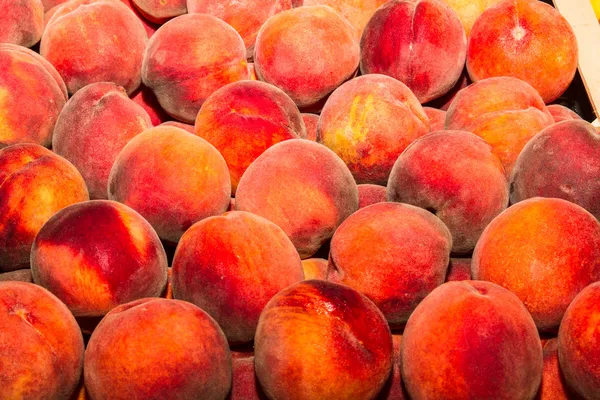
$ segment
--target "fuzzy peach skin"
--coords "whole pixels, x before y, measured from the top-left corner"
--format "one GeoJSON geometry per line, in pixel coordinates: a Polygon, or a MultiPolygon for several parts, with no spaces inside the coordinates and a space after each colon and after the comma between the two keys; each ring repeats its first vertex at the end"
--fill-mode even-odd
{"type": "Polygon", "coordinates": [[[239,344],[252,342],[260,314],[267,303],[278,292],[295,283],[305,280],[301,260],[294,246],[283,230],[265,218],[247,212],[233,211],[220,216],[211,217],[198,222],[188,229],[179,242],[173,261],[173,293],[175,298],[191,302],[204,310],[215,319],[223,330],[230,344],[239,344]]]}
{"type": "Polygon", "coordinates": [[[360,42],[361,52],[360,69],[363,74],[384,74],[395,78],[406,84],[414,93],[422,104],[440,97],[450,91],[458,81],[464,68],[467,42],[463,27],[458,17],[450,7],[438,0],[392,0],[379,7],[366,26],[360,42]]]}
{"type": "Polygon", "coordinates": [[[446,282],[451,281],[463,281],[472,279],[471,274],[471,265],[472,261],[471,258],[451,258],[446,278],[446,282]]]}
{"type": "Polygon", "coordinates": [[[359,204],[359,209],[366,207],[372,204],[387,202],[387,189],[385,186],[369,184],[358,184],[359,204]]]}
{"type": "Polygon", "coordinates": [[[549,103],[563,94],[574,78],[578,62],[578,46],[573,30],[565,18],[552,6],[536,0],[505,0],[487,9],[475,22],[469,39],[466,64],[471,79],[476,82],[487,78],[501,76],[512,76],[526,81],[538,91],[545,102],[549,103]]]}
{"type": "Polygon", "coordinates": [[[291,139],[277,144],[269,148],[250,165],[240,180],[236,194],[235,209],[241,211],[247,211],[263,216],[281,227],[291,239],[302,258],[309,258],[329,239],[340,224],[349,216],[358,209],[358,189],[350,172],[341,159],[323,145],[303,139],[291,139]]]}
{"type": "Polygon", "coordinates": [[[84,348],[83,338],[75,320],[67,308],[59,299],[43,288],[30,283],[20,282],[0,282],[0,357],[0,378],[1,398],[8,399],[36,400],[40,399],[57,400],[67,399],[75,390],[82,372],[84,348]]]}
{"type": "Polygon", "coordinates": [[[281,90],[265,82],[246,80],[232,83],[221,88],[208,97],[202,106],[195,120],[195,134],[208,141],[223,155],[230,171],[232,190],[234,195],[241,177],[250,164],[268,148],[284,140],[307,137],[304,123],[296,104],[281,90]]]}
{"type": "Polygon", "coordinates": [[[412,400],[437,399],[461,399],[532,400],[537,392],[542,376],[543,363],[541,342],[534,322],[521,301],[509,291],[489,282],[473,281],[447,282],[435,290],[418,305],[407,324],[402,337],[401,360],[402,379],[412,400]]]}
{"type": "Polygon", "coordinates": [[[302,113],[301,115],[305,126],[306,132],[306,139],[313,141],[320,141],[318,139],[317,128],[319,119],[319,115],[310,113],[302,113]]]}
{"type": "Polygon", "coordinates": [[[558,104],[547,105],[548,110],[553,117],[556,123],[561,122],[567,120],[581,120],[582,118],[575,112],[567,107],[558,104]]]}
{"type": "Polygon", "coordinates": [[[255,375],[254,362],[254,355],[246,358],[233,358],[232,363],[233,376],[231,392],[227,398],[227,400],[266,400],[267,398],[260,386],[255,375]]]}
{"type": "Polygon", "coordinates": [[[113,83],[102,82],[90,84],[78,91],[67,103],[60,114],[55,127],[52,143],[53,151],[64,157],[75,165],[82,174],[90,193],[91,199],[106,199],[109,174],[117,156],[129,140],[143,131],[152,127],[152,123],[149,116],[143,108],[128,98],[125,89],[113,83]]]}
{"type": "Polygon", "coordinates": [[[132,10],[119,1],[97,0],[71,0],[61,6],[47,23],[40,45],[40,54],[54,65],[64,80],[71,95],[88,84],[96,82],[113,82],[125,88],[130,95],[141,84],[141,70],[143,55],[148,40],[146,31],[142,23],[132,10]]]}
{"type": "Polygon", "coordinates": [[[543,100],[533,87],[527,83],[516,78],[506,77],[498,77],[485,79],[469,86],[458,93],[448,110],[446,118],[445,128],[449,130],[464,130],[478,135],[491,145],[503,164],[508,178],[519,154],[528,141],[540,131],[554,123],[554,119],[545,105],[543,100]]]}
{"type": "Polygon", "coordinates": [[[353,76],[358,67],[360,50],[354,29],[347,20],[328,6],[305,6],[281,12],[267,20],[259,31],[256,41],[254,60],[257,76],[262,80],[277,86],[289,95],[300,108],[307,108],[318,103],[346,80],[353,76]]]}
{"type": "Polygon", "coordinates": [[[379,400],[408,400],[408,396],[402,382],[400,367],[401,358],[400,357],[401,351],[402,335],[393,334],[392,338],[393,340],[393,367],[392,372],[383,390],[379,394],[376,399],[379,400]]]}
{"type": "Polygon", "coordinates": [[[27,268],[28,269],[22,269],[4,273],[0,273],[0,281],[13,281],[26,282],[33,283],[33,277],[32,279],[31,269],[27,268]]]}
{"type": "Polygon", "coordinates": [[[493,220],[484,231],[474,251],[472,259],[472,273],[474,279],[490,281],[506,288],[516,294],[525,304],[540,331],[556,331],[568,306],[576,295],[590,283],[600,280],[600,223],[588,212],[579,206],[561,199],[537,197],[523,201],[512,206],[493,220]]]}
{"type": "Polygon", "coordinates": [[[0,43],[10,43],[27,47],[31,47],[37,43],[41,38],[44,28],[44,7],[41,0],[0,0],[0,43]]]}
{"type": "Polygon", "coordinates": [[[0,42],[0,148],[19,143],[35,143],[48,147],[51,143],[53,130],[59,114],[67,100],[66,88],[56,69],[42,57],[30,50],[20,46],[0,42]]]}
{"type": "Polygon", "coordinates": [[[366,183],[386,185],[389,174],[397,158],[411,142],[430,131],[429,119],[417,99],[406,85],[393,78],[378,74],[371,74],[358,77],[347,82],[334,91],[323,107],[318,126],[318,135],[321,143],[330,148],[346,163],[358,183],[366,183]]]}
{"type": "Polygon", "coordinates": [[[437,109],[430,107],[422,107],[429,119],[430,123],[431,132],[435,132],[437,131],[444,130],[446,117],[446,111],[437,109]]]}
{"type": "Polygon", "coordinates": [[[462,23],[467,37],[469,37],[472,28],[475,22],[484,11],[490,7],[498,3],[503,0],[441,0],[451,7],[458,16],[462,23]]]}
{"type": "Polygon", "coordinates": [[[374,304],[364,296],[349,287],[318,280],[300,282],[284,290],[273,297],[261,315],[255,341],[255,367],[257,378],[269,399],[340,399],[373,399],[383,387],[391,372],[393,351],[391,334],[384,317],[374,304]]]}
{"type": "Polygon", "coordinates": [[[38,145],[30,144],[19,144],[0,149],[0,272],[29,267],[30,250],[35,237],[50,217],[63,208],[73,204],[89,200],[88,192],[82,176],[71,163],[47,149],[38,145]]]}
{"type": "Polygon", "coordinates": [[[34,282],[48,289],[66,304],[76,317],[102,316],[118,305],[140,298],[160,295],[167,282],[167,257],[158,237],[147,221],[136,212],[123,204],[105,200],[96,200],[70,206],[56,213],[42,228],[36,237],[31,252],[31,265],[34,282]]]}
{"type": "Polygon", "coordinates": [[[469,78],[465,67],[458,81],[452,89],[444,95],[426,104],[427,106],[442,110],[447,111],[450,106],[458,93],[472,83],[469,78]]]}
{"type": "Polygon", "coordinates": [[[183,123],[176,121],[168,121],[160,124],[159,126],[164,126],[162,127],[169,126],[179,128],[184,130],[190,133],[194,134],[194,125],[191,125],[183,123]]]}
{"type": "Polygon", "coordinates": [[[430,292],[445,281],[452,242],[451,234],[441,220],[427,211],[407,204],[391,203],[378,203],[359,210],[344,221],[332,237],[327,280],[346,285],[362,293],[374,302],[382,312],[393,329],[405,322],[419,302],[430,292]]]}
{"type": "Polygon", "coordinates": [[[427,135],[417,140],[402,153],[393,167],[388,184],[388,200],[411,204],[429,210],[441,219],[452,233],[453,241],[452,252],[458,254],[468,254],[473,250],[481,234],[487,225],[508,206],[509,188],[502,163],[488,143],[472,133],[463,131],[438,131],[427,135]]]}
{"type": "Polygon", "coordinates": [[[177,300],[145,298],[122,305],[107,314],[91,336],[85,354],[84,372],[85,388],[91,399],[137,400],[161,400],[194,399],[223,400],[230,390],[232,378],[232,360],[225,336],[215,321],[201,309],[189,303],[177,300]]]}
{"type": "Polygon", "coordinates": [[[162,239],[176,243],[187,229],[196,222],[208,217],[221,214],[227,210],[231,196],[231,187],[227,165],[220,153],[207,141],[179,128],[166,126],[149,129],[132,139],[117,156],[109,177],[108,190],[108,198],[122,203],[133,208],[149,221],[162,239]]]}
{"type": "Polygon", "coordinates": [[[209,14],[188,14],[174,18],[160,27],[150,40],[143,60],[142,73],[143,83],[153,91],[163,109],[173,117],[183,122],[193,124],[202,104],[215,91],[225,85],[240,80],[249,79],[249,72],[247,66],[243,41],[237,32],[225,22],[209,14]]]}
{"type": "Polygon", "coordinates": [[[547,341],[543,344],[543,350],[544,364],[542,381],[536,400],[583,400],[570,389],[567,385],[559,364],[558,353],[558,340],[554,338],[547,341]]]}
{"type": "Polygon", "coordinates": [[[594,126],[582,120],[578,119],[561,122],[544,129],[529,142],[522,151],[517,160],[513,173],[511,187],[511,202],[515,203],[533,197],[550,197],[561,198],[577,204],[584,208],[598,218],[600,214],[600,182],[596,179],[600,171],[600,134],[594,126]]]}
{"type": "Polygon", "coordinates": [[[150,117],[153,126],[157,126],[172,119],[160,105],[154,93],[149,88],[142,84],[130,97],[133,101],[144,109],[150,117]]]}
{"type": "Polygon", "coordinates": [[[327,271],[328,265],[328,260],[320,258],[311,258],[302,260],[302,265],[304,273],[305,280],[314,280],[312,279],[326,280],[327,271]]]}
{"type": "Polygon", "coordinates": [[[131,0],[134,6],[137,8],[141,15],[149,21],[159,25],[165,23],[170,19],[187,13],[188,12],[186,4],[186,0],[131,0]]]}
{"type": "Polygon", "coordinates": [[[600,281],[590,285],[579,294],[568,307],[560,327],[558,338],[558,358],[566,383],[576,392],[587,400],[595,400],[600,399],[600,281]]]}

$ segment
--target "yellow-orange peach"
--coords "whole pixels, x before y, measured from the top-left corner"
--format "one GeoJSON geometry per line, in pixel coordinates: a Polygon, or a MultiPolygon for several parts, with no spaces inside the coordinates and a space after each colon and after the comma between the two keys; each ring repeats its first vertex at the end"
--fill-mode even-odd
{"type": "Polygon", "coordinates": [[[468,37],[475,22],[486,9],[498,3],[503,0],[441,0],[450,6],[456,13],[462,22],[465,32],[468,37]]]}
{"type": "Polygon", "coordinates": [[[328,260],[320,258],[312,258],[308,259],[302,260],[302,265],[304,273],[305,280],[311,280],[315,279],[326,280],[327,270],[328,264],[328,260]]]}

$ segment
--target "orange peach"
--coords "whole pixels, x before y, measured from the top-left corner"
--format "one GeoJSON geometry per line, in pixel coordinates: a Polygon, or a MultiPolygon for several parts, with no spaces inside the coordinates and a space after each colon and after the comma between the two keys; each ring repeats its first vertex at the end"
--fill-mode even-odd
{"type": "Polygon", "coordinates": [[[543,349],[544,365],[542,381],[536,400],[581,400],[567,385],[559,364],[558,353],[558,340],[554,338],[547,341],[543,344],[543,349]]]}
{"type": "Polygon", "coordinates": [[[0,0],[0,9],[2,12],[0,15],[0,43],[10,43],[20,45],[26,47],[31,47],[37,43],[41,39],[44,28],[44,7],[41,0],[0,0]]]}
{"type": "Polygon", "coordinates": [[[358,184],[359,204],[359,209],[366,207],[372,204],[387,202],[387,188],[384,186],[369,184],[358,184]]]}
{"type": "Polygon", "coordinates": [[[170,19],[187,13],[188,12],[186,4],[186,0],[131,0],[133,4],[144,18],[145,18],[149,21],[159,25],[165,23],[170,19]]]}
{"type": "Polygon", "coordinates": [[[160,124],[159,126],[164,126],[162,127],[169,126],[179,128],[184,130],[190,133],[194,134],[194,125],[191,125],[183,123],[176,121],[168,121],[160,124]]]}
{"type": "Polygon", "coordinates": [[[301,114],[306,130],[306,139],[314,141],[320,141],[318,139],[317,128],[319,119],[319,115],[310,113],[303,113],[301,114]]]}
{"type": "Polygon", "coordinates": [[[547,106],[548,110],[553,117],[556,123],[561,122],[567,120],[581,120],[582,118],[575,112],[569,108],[559,104],[553,104],[547,106]]]}
{"type": "Polygon", "coordinates": [[[327,270],[328,264],[328,260],[320,258],[311,258],[302,260],[302,265],[304,273],[305,280],[311,280],[315,279],[326,280],[327,270]]]}
{"type": "Polygon", "coordinates": [[[503,0],[441,0],[447,4],[455,11],[462,23],[467,37],[468,37],[475,22],[484,11],[490,7],[498,3],[503,0]]]}
{"type": "Polygon", "coordinates": [[[422,107],[429,119],[430,123],[431,132],[435,132],[437,131],[444,130],[446,117],[446,111],[437,109],[430,107],[422,107]]]}
{"type": "Polygon", "coordinates": [[[257,77],[255,68],[254,63],[248,63],[248,67],[249,77],[250,80],[258,80],[258,77],[257,77]]]}
{"type": "Polygon", "coordinates": [[[446,279],[446,281],[460,281],[471,280],[471,266],[472,260],[469,258],[451,258],[446,279]]]}

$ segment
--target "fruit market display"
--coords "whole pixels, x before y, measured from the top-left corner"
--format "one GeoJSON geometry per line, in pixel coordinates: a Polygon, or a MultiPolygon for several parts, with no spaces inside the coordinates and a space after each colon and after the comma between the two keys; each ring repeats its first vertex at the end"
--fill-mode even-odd
{"type": "Polygon", "coordinates": [[[577,74],[579,47],[571,24],[547,1],[527,0],[0,0],[0,400],[600,400],[600,134],[581,88],[586,78],[577,74]]]}

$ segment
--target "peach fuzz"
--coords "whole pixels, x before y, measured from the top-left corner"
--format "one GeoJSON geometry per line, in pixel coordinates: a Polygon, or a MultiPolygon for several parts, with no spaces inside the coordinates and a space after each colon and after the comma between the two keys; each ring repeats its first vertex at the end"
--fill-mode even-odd
{"type": "Polygon", "coordinates": [[[133,101],[144,109],[149,116],[153,126],[157,126],[172,119],[168,113],[161,107],[154,93],[149,88],[142,84],[135,92],[130,95],[130,97],[133,101]]]}
{"type": "Polygon", "coordinates": [[[366,207],[370,205],[378,203],[387,202],[387,189],[385,186],[369,184],[358,184],[359,204],[359,209],[366,207]]]}
{"type": "Polygon", "coordinates": [[[63,158],[43,147],[32,144],[21,144],[0,149],[0,271],[9,271],[28,267],[31,247],[35,237],[44,224],[58,211],[70,205],[89,200],[87,188],[81,175],[73,165],[63,158]]]}
{"type": "Polygon", "coordinates": [[[234,196],[241,177],[250,164],[268,148],[275,144],[285,140],[306,137],[305,126],[299,111],[293,101],[281,90],[265,82],[246,80],[232,83],[217,90],[204,102],[195,120],[195,134],[210,142],[223,156],[228,165],[231,178],[232,192],[234,196]]]}
{"type": "Polygon", "coordinates": [[[153,91],[163,109],[174,118],[186,123],[194,123],[197,114],[205,100],[215,91],[225,85],[240,80],[249,79],[249,72],[247,66],[243,41],[237,32],[225,22],[209,14],[187,14],[175,18],[162,25],[149,41],[142,66],[142,82],[153,91]]]}
{"type": "Polygon", "coordinates": [[[473,253],[472,272],[474,279],[490,281],[506,288],[517,295],[523,302],[532,316],[539,330],[552,332],[557,329],[569,304],[578,293],[591,283],[600,280],[600,223],[589,213],[579,206],[561,199],[537,197],[523,201],[512,206],[493,220],[484,231],[473,253]]]}
{"type": "Polygon", "coordinates": [[[148,220],[162,239],[176,244],[184,232],[196,222],[208,217],[221,214],[227,210],[231,196],[231,186],[226,162],[218,151],[209,143],[203,139],[176,127],[163,126],[149,129],[130,140],[117,157],[110,173],[108,187],[108,198],[132,207],[148,220]]]}
{"type": "Polygon", "coordinates": [[[543,343],[543,350],[544,364],[542,381],[536,400],[583,400],[573,392],[567,385],[563,374],[559,364],[558,353],[558,341],[555,337],[543,343]]]}
{"type": "Polygon", "coordinates": [[[269,399],[373,399],[383,387],[391,372],[393,351],[391,334],[384,317],[374,304],[364,296],[348,287],[318,280],[310,280],[293,285],[274,296],[261,315],[255,341],[255,371],[262,388],[269,399]]]}
{"type": "Polygon", "coordinates": [[[508,206],[509,188],[502,163],[488,143],[472,133],[463,131],[438,131],[424,136],[414,142],[400,155],[391,172],[387,188],[388,192],[388,200],[411,204],[429,210],[441,219],[452,233],[453,243],[452,252],[456,254],[468,254],[473,250],[481,234],[487,225],[508,206]]]}
{"type": "Polygon", "coordinates": [[[19,143],[35,143],[48,147],[51,143],[53,130],[59,114],[68,99],[65,85],[55,68],[41,56],[26,48],[11,44],[0,43],[0,148],[19,143]]]}
{"type": "Polygon", "coordinates": [[[265,218],[247,212],[233,211],[220,216],[207,218],[193,225],[182,237],[177,247],[173,262],[173,293],[175,298],[191,302],[204,310],[215,319],[224,332],[230,344],[239,344],[252,342],[260,314],[269,300],[280,291],[293,284],[305,280],[301,260],[294,246],[283,230],[265,218]]]}
{"type": "Polygon", "coordinates": [[[435,399],[484,399],[511,400],[515,399],[532,400],[536,394],[542,377],[543,362],[541,342],[533,320],[519,299],[509,291],[493,283],[477,281],[447,282],[435,290],[420,303],[406,325],[402,338],[401,361],[402,379],[412,400],[435,399]]]}
{"type": "Polygon", "coordinates": [[[568,308],[560,327],[558,338],[558,355],[560,366],[567,384],[573,390],[587,400],[595,400],[600,399],[600,288],[600,281],[590,285],[577,295],[568,308]]]}
{"type": "Polygon", "coordinates": [[[135,211],[119,203],[103,200],[96,200],[70,206],[58,212],[45,224],[36,237],[31,252],[31,264],[34,282],[48,289],[63,301],[76,317],[89,317],[102,316],[118,305],[140,298],[160,295],[167,282],[167,258],[158,237],[149,224],[135,211]]]}
{"type": "Polygon", "coordinates": [[[188,12],[186,4],[186,0],[130,0],[144,18],[153,23],[160,25],[166,22],[170,19],[187,13],[188,12]]]}
{"type": "Polygon", "coordinates": [[[41,39],[44,28],[44,7],[41,0],[0,0],[0,10],[2,10],[0,17],[0,43],[10,43],[27,47],[31,47],[37,43],[41,39]]]}
{"type": "Polygon", "coordinates": [[[30,283],[18,282],[0,282],[0,342],[2,346],[0,384],[3,399],[43,399],[56,400],[67,399],[75,390],[82,372],[84,349],[83,339],[75,320],[67,308],[59,299],[43,288],[30,283]]]}
{"type": "Polygon", "coordinates": [[[306,139],[313,141],[320,141],[318,138],[317,128],[319,119],[319,115],[310,113],[302,113],[301,115],[304,122],[305,127],[306,131],[306,139]]]}
{"type": "Polygon", "coordinates": [[[555,124],[543,130],[530,141],[521,152],[514,168],[511,185],[511,202],[515,203],[533,197],[552,197],[565,199],[581,206],[598,218],[600,214],[600,183],[596,180],[600,170],[600,134],[592,125],[580,119],[578,120],[569,120],[555,124]]]}
{"type": "Polygon", "coordinates": [[[519,153],[530,139],[543,129],[553,124],[554,120],[540,96],[533,87],[527,83],[516,78],[506,77],[498,77],[483,80],[473,84],[459,92],[447,112],[445,128],[449,130],[462,130],[474,133],[491,145],[503,164],[508,178],[519,153]]]}
{"type": "Polygon", "coordinates": [[[254,56],[254,60],[257,76],[262,80],[277,86],[289,95],[301,109],[315,106],[346,80],[354,76],[358,66],[360,49],[354,29],[346,19],[329,7],[320,6],[306,6],[280,12],[265,22],[257,36],[254,56]],[[301,74],[298,70],[298,66],[302,66],[301,74]],[[308,62],[317,59],[319,63],[308,62]]]}
{"type": "Polygon", "coordinates": [[[230,393],[226,400],[266,400],[267,398],[260,386],[255,375],[254,362],[254,355],[246,358],[233,358],[232,365],[233,376],[231,392],[230,393]]]}
{"type": "Polygon", "coordinates": [[[466,65],[471,79],[476,82],[487,78],[501,76],[510,76],[524,80],[536,89],[546,103],[553,101],[565,92],[575,75],[578,62],[578,47],[574,32],[565,18],[552,6],[536,0],[504,0],[486,10],[477,20],[472,29],[468,44],[466,65]]]}
{"type": "Polygon", "coordinates": [[[472,261],[471,258],[451,258],[446,278],[446,282],[451,281],[463,281],[472,279],[471,274],[471,265],[472,261]]]}
{"type": "Polygon", "coordinates": [[[232,360],[225,336],[215,321],[201,309],[187,302],[176,300],[145,298],[122,305],[107,314],[91,336],[85,353],[84,372],[85,388],[91,399],[131,400],[164,399],[190,399],[199,397],[209,400],[224,400],[231,388],[232,372],[232,360]]]}
{"type": "Polygon", "coordinates": [[[556,123],[561,122],[567,120],[581,120],[582,118],[575,112],[567,107],[557,104],[547,105],[548,110],[553,117],[556,123]]]}
{"type": "Polygon", "coordinates": [[[409,400],[403,383],[400,369],[402,336],[395,334],[392,336],[393,344],[393,367],[392,372],[384,388],[375,399],[377,400],[409,400]]]}
{"type": "Polygon", "coordinates": [[[61,112],[55,126],[52,144],[53,151],[64,157],[75,165],[81,173],[85,181],[92,199],[106,199],[108,179],[110,171],[118,154],[130,139],[143,131],[152,127],[151,119],[143,108],[128,98],[125,89],[113,83],[102,82],[91,84],[83,88],[71,97],[61,112]]]}
{"type": "Polygon", "coordinates": [[[392,0],[379,7],[366,26],[361,39],[361,52],[360,69],[363,74],[384,74],[398,79],[409,87],[422,104],[440,97],[450,91],[458,81],[464,68],[467,44],[464,29],[457,15],[448,5],[436,0],[392,0]]]}
{"type": "Polygon", "coordinates": [[[113,82],[125,88],[130,95],[141,84],[141,70],[143,55],[148,39],[143,24],[129,8],[119,1],[97,0],[71,0],[61,6],[47,23],[40,45],[40,54],[54,65],[64,80],[71,94],[93,82],[113,82]]]}
{"type": "Polygon", "coordinates": [[[327,271],[328,267],[328,260],[320,258],[311,258],[302,260],[302,265],[304,273],[305,280],[314,280],[312,279],[326,280],[327,271]]]}
{"type": "Polygon", "coordinates": [[[430,123],[431,132],[435,132],[437,131],[444,130],[446,117],[446,111],[437,109],[430,107],[422,107],[429,119],[430,123]]]}
{"type": "Polygon", "coordinates": [[[441,0],[451,7],[460,19],[465,31],[467,37],[468,37],[475,22],[484,11],[490,7],[498,3],[503,0],[441,0]]]}
{"type": "Polygon", "coordinates": [[[386,185],[389,174],[397,158],[411,142],[430,131],[429,119],[417,99],[406,85],[395,79],[384,75],[372,74],[355,78],[336,89],[326,102],[321,114],[318,127],[318,135],[321,143],[330,148],[346,163],[358,183],[366,183],[386,185]]]}
{"type": "Polygon", "coordinates": [[[382,312],[393,329],[400,327],[408,318],[416,306],[434,289],[445,281],[452,242],[451,234],[441,220],[427,211],[407,204],[391,203],[378,203],[359,210],[344,221],[332,237],[327,280],[346,285],[362,293],[375,303],[382,312]],[[419,249],[427,249],[426,253],[419,249]]]}
{"type": "Polygon", "coordinates": [[[358,209],[358,189],[350,172],[341,159],[332,151],[318,143],[301,139],[291,139],[277,144],[269,148],[250,165],[240,180],[236,194],[235,209],[241,211],[247,211],[263,216],[281,227],[291,239],[302,258],[310,258],[329,239],[340,224],[350,215],[358,209]]]}

